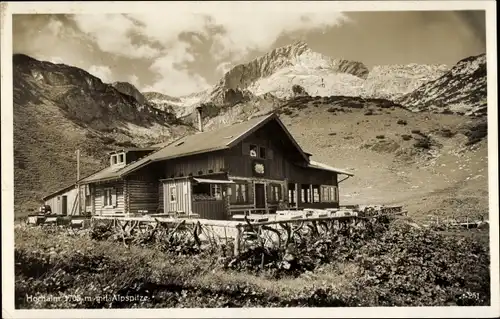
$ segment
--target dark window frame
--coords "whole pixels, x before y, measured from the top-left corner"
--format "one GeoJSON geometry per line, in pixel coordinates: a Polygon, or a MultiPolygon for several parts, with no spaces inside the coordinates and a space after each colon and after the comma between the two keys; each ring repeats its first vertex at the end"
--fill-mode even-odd
{"type": "Polygon", "coordinates": [[[263,159],[267,159],[267,148],[263,146],[259,146],[258,158],[263,159]]]}
{"type": "Polygon", "coordinates": [[[231,204],[248,204],[250,203],[249,194],[249,185],[251,185],[247,182],[235,182],[234,186],[235,187],[230,190],[234,192],[234,196],[235,197],[231,196],[231,204]]]}

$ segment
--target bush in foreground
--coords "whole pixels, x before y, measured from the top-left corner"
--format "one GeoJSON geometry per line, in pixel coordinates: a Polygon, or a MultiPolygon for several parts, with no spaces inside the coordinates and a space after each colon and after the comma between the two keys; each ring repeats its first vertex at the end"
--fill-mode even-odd
{"type": "Polygon", "coordinates": [[[201,252],[197,255],[185,256],[173,252],[135,246],[128,248],[111,241],[91,240],[89,235],[72,236],[62,231],[46,232],[40,228],[18,229],[16,235],[15,265],[16,277],[16,308],[182,307],[278,307],[301,306],[317,307],[326,306],[403,306],[486,305],[490,304],[489,283],[489,251],[469,237],[461,239],[442,235],[431,230],[418,229],[401,222],[379,223],[367,231],[355,231],[348,234],[336,233],[329,239],[309,238],[295,247],[295,251],[275,252],[280,258],[269,259],[270,268],[279,274],[276,279],[268,277],[269,270],[260,270],[261,259],[249,253],[243,255],[233,268],[228,269],[217,265],[218,256],[201,252]],[[112,300],[113,296],[127,297],[127,300],[112,300]],[[43,297],[34,301],[27,300],[27,296],[43,297]],[[78,296],[73,299],[66,296],[78,296]],[[54,297],[62,297],[55,301],[54,297]]]}

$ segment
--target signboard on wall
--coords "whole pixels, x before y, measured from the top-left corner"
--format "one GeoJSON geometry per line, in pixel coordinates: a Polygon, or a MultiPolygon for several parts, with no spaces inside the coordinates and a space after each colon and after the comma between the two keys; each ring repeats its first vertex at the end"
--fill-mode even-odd
{"type": "Polygon", "coordinates": [[[266,172],[266,169],[265,162],[261,160],[253,160],[252,163],[252,172],[253,176],[264,176],[266,172]]]}

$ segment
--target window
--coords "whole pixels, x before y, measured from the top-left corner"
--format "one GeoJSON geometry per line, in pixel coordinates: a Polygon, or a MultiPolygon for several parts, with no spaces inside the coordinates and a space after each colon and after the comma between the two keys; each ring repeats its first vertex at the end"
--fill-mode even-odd
{"type": "Polygon", "coordinates": [[[295,204],[295,190],[293,189],[289,189],[288,192],[288,202],[291,204],[295,204]]]}
{"type": "Polygon", "coordinates": [[[193,185],[192,191],[193,197],[192,195],[193,200],[197,201],[214,200],[221,200],[223,196],[222,195],[222,186],[218,184],[217,184],[198,183],[193,185]]]}
{"type": "Polygon", "coordinates": [[[170,202],[171,203],[175,203],[177,198],[176,186],[170,186],[169,190],[170,202]]]}
{"type": "Polygon", "coordinates": [[[266,148],[262,147],[260,147],[259,152],[259,157],[262,159],[266,159],[266,148]]]}
{"type": "Polygon", "coordinates": [[[321,198],[322,202],[330,202],[330,198],[329,194],[330,196],[329,190],[327,186],[322,186],[322,194],[321,198]]]}
{"type": "Polygon", "coordinates": [[[314,203],[319,203],[320,201],[320,191],[319,186],[313,186],[313,194],[312,198],[314,203]]]}
{"type": "Polygon", "coordinates": [[[305,202],[305,192],[303,188],[301,188],[301,201],[302,203],[305,202]]]}
{"type": "Polygon", "coordinates": [[[234,203],[247,203],[248,201],[248,187],[246,183],[237,183],[232,186],[232,187],[234,191],[231,195],[231,202],[234,203]]]}
{"type": "Polygon", "coordinates": [[[112,155],[112,164],[117,164],[117,156],[116,155],[112,155]]]}
{"type": "Polygon", "coordinates": [[[279,202],[281,199],[282,201],[281,190],[281,185],[277,184],[272,184],[271,187],[271,191],[270,198],[272,202],[279,202]]]}
{"type": "Polygon", "coordinates": [[[116,206],[116,193],[115,193],[113,188],[107,188],[103,190],[104,194],[103,195],[103,206],[106,207],[111,207],[116,206]]]}
{"type": "Polygon", "coordinates": [[[213,200],[211,196],[211,191],[210,184],[202,183],[196,183],[198,184],[193,184],[192,189],[192,197],[194,201],[198,201],[213,200]]]}
{"type": "Polygon", "coordinates": [[[257,157],[257,155],[258,149],[256,145],[250,145],[250,151],[249,153],[251,157],[257,157]]]}
{"type": "Polygon", "coordinates": [[[304,203],[311,203],[312,195],[312,193],[309,185],[303,185],[300,190],[301,190],[301,202],[304,203]]]}
{"type": "Polygon", "coordinates": [[[87,206],[91,205],[91,194],[90,187],[89,185],[85,185],[84,188],[84,200],[85,206],[87,206]]]}
{"type": "Polygon", "coordinates": [[[119,157],[119,161],[117,162],[122,163],[124,162],[124,154],[120,154],[119,157]]]}
{"type": "Polygon", "coordinates": [[[321,201],[324,202],[337,202],[339,201],[338,194],[338,188],[335,186],[322,186],[322,196],[321,201]]]}
{"type": "Polygon", "coordinates": [[[222,199],[222,189],[221,185],[215,184],[211,184],[211,196],[216,198],[217,200],[222,199]]]}

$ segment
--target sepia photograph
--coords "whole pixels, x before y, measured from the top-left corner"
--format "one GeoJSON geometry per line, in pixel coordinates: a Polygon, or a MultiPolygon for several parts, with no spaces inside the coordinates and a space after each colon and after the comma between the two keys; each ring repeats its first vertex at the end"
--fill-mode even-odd
{"type": "Polygon", "coordinates": [[[498,168],[496,6],[494,1],[310,1],[104,2],[2,2],[2,262],[3,318],[102,317],[368,317],[379,316],[494,317],[499,315],[498,254],[498,168]]]}

